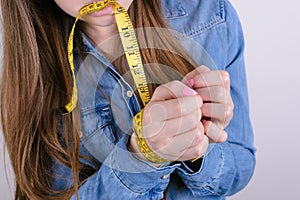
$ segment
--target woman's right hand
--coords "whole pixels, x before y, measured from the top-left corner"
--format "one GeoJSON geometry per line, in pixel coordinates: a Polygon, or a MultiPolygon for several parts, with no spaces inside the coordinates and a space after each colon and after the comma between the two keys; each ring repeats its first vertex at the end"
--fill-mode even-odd
{"type": "MultiPolygon", "coordinates": [[[[197,92],[190,88],[180,81],[173,81],[160,86],[155,91],[150,102],[145,106],[143,117],[143,134],[148,145],[156,154],[165,159],[175,161],[175,160],[182,161],[191,160],[203,156],[207,149],[209,140],[204,133],[204,128],[201,122],[202,115],[201,111],[201,107],[203,103],[201,98],[197,93],[197,92]]],[[[146,160],[138,150],[133,134],[129,143],[131,150],[135,153],[142,159],[146,160]]]]}

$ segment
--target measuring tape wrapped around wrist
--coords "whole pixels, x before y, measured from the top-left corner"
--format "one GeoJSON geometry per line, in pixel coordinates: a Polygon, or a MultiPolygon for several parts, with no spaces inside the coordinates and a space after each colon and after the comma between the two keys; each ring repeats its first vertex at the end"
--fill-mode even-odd
{"type": "Polygon", "coordinates": [[[140,53],[138,43],[136,38],[134,29],[126,9],[114,0],[103,0],[105,1],[95,2],[83,7],[79,12],[76,18],[69,37],[68,44],[68,59],[70,67],[72,73],[73,83],[73,91],[71,99],[61,110],[62,114],[67,114],[71,112],[75,109],[78,100],[77,93],[76,79],[74,69],[75,69],[74,65],[73,46],[74,34],[77,21],[83,16],[94,12],[98,12],[110,5],[113,5],[114,14],[126,58],[137,89],[142,100],[144,107],[150,100],[150,95],[144,70],[140,53]]]}
{"type": "Polygon", "coordinates": [[[161,163],[170,162],[172,161],[163,158],[158,155],[154,152],[152,150],[148,145],[144,137],[143,132],[142,120],[143,116],[144,109],[143,108],[140,112],[133,117],[133,130],[136,136],[136,142],[139,149],[145,158],[154,163],[161,163]]]}

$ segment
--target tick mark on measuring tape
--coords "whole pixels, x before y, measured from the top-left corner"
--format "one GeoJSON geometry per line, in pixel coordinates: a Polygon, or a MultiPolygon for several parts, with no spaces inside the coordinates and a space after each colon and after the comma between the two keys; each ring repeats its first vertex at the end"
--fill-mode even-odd
{"type": "Polygon", "coordinates": [[[122,8],[120,7],[118,7],[117,10],[119,13],[122,13],[122,8]]]}

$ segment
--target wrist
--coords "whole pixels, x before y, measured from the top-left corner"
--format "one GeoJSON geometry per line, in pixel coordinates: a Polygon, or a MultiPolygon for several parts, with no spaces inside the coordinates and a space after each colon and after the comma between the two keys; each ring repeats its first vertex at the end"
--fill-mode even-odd
{"type": "Polygon", "coordinates": [[[135,134],[131,134],[133,135],[131,136],[128,144],[128,148],[131,152],[136,158],[146,162],[150,164],[155,167],[159,167],[163,164],[161,163],[155,163],[150,161],[146,158],[143,155],[140,151],[136,142],[135,134]]]}

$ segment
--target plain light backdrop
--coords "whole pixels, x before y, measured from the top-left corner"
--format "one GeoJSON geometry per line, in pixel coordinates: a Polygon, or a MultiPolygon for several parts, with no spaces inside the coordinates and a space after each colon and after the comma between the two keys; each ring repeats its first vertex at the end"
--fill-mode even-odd
{"type": "MultiPolygon", "coordinates": [[[[299,134],[300,120],[300,49],[300,14],[299,9],[300,5],[299,1],[295,0],[278,1],[270,0],[259,1],[259,0],[244,1],[238,0],[231,0],[240,16],[244,30],[246,45],[246,61],[247,67],[251,114],[255,135],[255,145],[257,148],[257,167],[253,178],[245,190],[234,196],[227,199],[232,200],[264,200],[268,199],[277,200],[300,200],[300,186],[299,182],[300,178],[299,134]]],[[[7,200],[11,199],[13,190],[11,185],[9,188],[4,173],[2,139],[0,135],[0,199],[7,200]]],[[[13,183],[13,178],[10,174],[9,182],[13,183]]],[[[11,170],[7,166],[7,170],[11,175],[11,170]]],[[[2,49],[0,49],[0,56],[2,53],[2,49]]]]}

